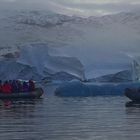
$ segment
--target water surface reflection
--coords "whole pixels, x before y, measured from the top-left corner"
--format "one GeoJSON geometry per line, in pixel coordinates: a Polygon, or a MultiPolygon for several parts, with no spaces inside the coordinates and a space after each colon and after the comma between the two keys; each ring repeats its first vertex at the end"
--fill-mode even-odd
{"type": "Polygon", "coordinates": [[[135,140],[139,139],[140,135],[139,133],[140,131],[140,108],[136,107],[126,107],[125,104],[127,100],[124,96],[104,97],[86,97],[82,98],[78,97],[74,98],[65,98],[50,96],[45,95],[43,99],[36,100],[22,101],[12,101],[12,104],[6,108],[1,102],[0,111],[0,125],[1,123],[0,132],[0,138],[3,140],[26,140],[31,139],[36,140],[40,139],[41,140],[85,140],[101,140],[105,139],[110,140],[131,140],[132,138],[135,140]]]}

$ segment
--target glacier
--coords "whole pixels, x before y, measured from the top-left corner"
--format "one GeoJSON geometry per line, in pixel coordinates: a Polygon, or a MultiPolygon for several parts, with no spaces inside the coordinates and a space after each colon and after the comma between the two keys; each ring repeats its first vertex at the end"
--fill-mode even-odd
{"type": "MultiPolygon", "coordinates": [[[[22,48],[20,54],[15,54],[7,53],[7,55],[1,55],[5,58],[1,58],[0,63],[0,79],[3,80],[23,79],[25,80],[32,79],[36,80],[41,82],[41,79],[48,78],[62,80],[70,80],[75,79],[84,80],[85,78],[84,72],[84,68],[80,61],[76,58],[72,57],[58,56],[54,56],[51,54],[49,54],[49,50],[52,51],[52,48],[49,47],[45,44],[36,43],[34,44],[29,44],[22,48]]],[[[55,49],[53,49],[54,53],[55,49]]]]}
{"type": "MultiPolygon", "coordinates": [[[[133,58],[128,57],[125,52],[132,53],[140,53],[139,43],[140,45],[140,32],[139,28],[140,18],[140,14],[137,12],[132,12],[128,13],[123,12],[119,14],[110,15],[99,17],[90,17],[86,18],[71,16],[57,14],[53,13],[49,14],[48,12],[42,11],[20,11],[16,10],[11,11],[7,11],[9,10],[0,12],[0,31],[0,54],[1,64],[4,58],[4,63],[8,63],[10,66],[10,61],[6,61],[8,56],[12,56],[16,58],[11,62],[11,70],[12,66],[17,67],[21,66],[25,68],[23,69],[17,70],[17,75],[8,77],[13,78],[21,77],[21,71],[27,75],[28,68],[30,77],[35,77],[35,76],[43,78],[47,75],[54,75],[60,72],[70,74],[81,79],[92,79],[107,75],[114,74],[123,71],[130,71],[130,73],[132,69],[134,75],[134,70],[135,65],[132,64],[133,58]]],[[[1,65],[1,69],[5,69],[6,72],[8,68],[4,65],[1,65]]],[[[9,69],[7,76],[12,74],[9,69]]],[[[137,80],[134,77],[133,80],[137,80]]],[[[3,70],[1,73],[5,72],[3,70]]],[[[1,76],[6,77],[1,74],[1,76]]]]}
{"type": "MultiPolygon", "coordinates": [[[[54,56],[49,54],[49,49],[52,49],[46,46],[46,44],[31,44],[24,47],[23,48],[21,52],[20,56],[17,61],[18,63],[26,65],[31,67],[35,69],[36,69],[37,73],[45,77],[46,73],[53,74],[60,72],[66,72],[70,74],[80,78],[82,80],[86,79],[85,78],[84,72],[84,68],[80,61],[76,58],[72,57],[60,56],[54,56]]],[[[53,50],[54,52],[54,49],[53,50]]]]}
{"type": "Polygon", "coordinates": [[[40,81],[41,78],[44,78],[42,76],[38,74],[36,70],[31,68],[30,66],[20,64],[16,62],[16,59],[12,59],[8,60],[7,59],[5,60],[0,60],[0,80],[4,80],[2,81],[8,80],[21,79],[26,80],[33,79],[39,81],[40,81]]]}

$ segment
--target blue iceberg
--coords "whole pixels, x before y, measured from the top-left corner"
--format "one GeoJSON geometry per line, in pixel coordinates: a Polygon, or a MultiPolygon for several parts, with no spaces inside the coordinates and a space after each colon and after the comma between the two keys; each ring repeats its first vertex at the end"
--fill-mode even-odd
{"type": "Polygon", "coordinates": [[[117,84],[109,83],[85,83],[78,81],[71,81],[73,82],[68,82],[59,86],[55,91],[55,95],[57,96],[70,97],[75,97],[82,96],[80,97],[95,96],[120,96],[124,95],[124,90],[127,88],[138,88],[140,85],[139,83],[132,83],[134,82],[128,83],[121,83],[117,84]]]}

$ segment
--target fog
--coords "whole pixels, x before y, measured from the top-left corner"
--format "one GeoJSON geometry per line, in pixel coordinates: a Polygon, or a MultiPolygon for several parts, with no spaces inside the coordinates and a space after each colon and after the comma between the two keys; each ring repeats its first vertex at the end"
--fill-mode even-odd
{"type": "Polygon", "coordinates": [[[138,0],[112,0],[85,0],[70,0],[72,1],[64,0],[23,0],[0,0],[0,9],[28,9],[32,10],[37,9],[44,10],[48,10],[62,14],[72,15],[83,16],[102,16],[102,15],[118,13],[124,11],[131,11],[135,9],[139,9],[140,7],[140,1],[138,0]]]}

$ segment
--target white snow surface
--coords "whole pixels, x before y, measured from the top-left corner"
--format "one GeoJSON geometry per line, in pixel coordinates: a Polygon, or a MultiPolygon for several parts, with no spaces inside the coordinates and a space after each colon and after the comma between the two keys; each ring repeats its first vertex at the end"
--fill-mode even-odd
{"type": "Polygon", "coordinates": [[[103,75],[115,73],[127,69],[131,69],[132,59],[126,55],[126,52],[131,53],[140,52],[140,12],[122,13],[114,15],[110,15],[101,17],[93,17],[85,18],[55,14],[50,14],[44,11],[1,11],[0,14],[0,55],[2,55],[11,52],[13,53],[19,51],[21,54],[18,62],[35,67],[39,74],[44,74],[44,72],[48,72],[53,73],[60,71],[65,71],[78,76],[89,78],[97,77],[103,75]],[[39,45],[44,44],[46,45],[39,45]]]}

